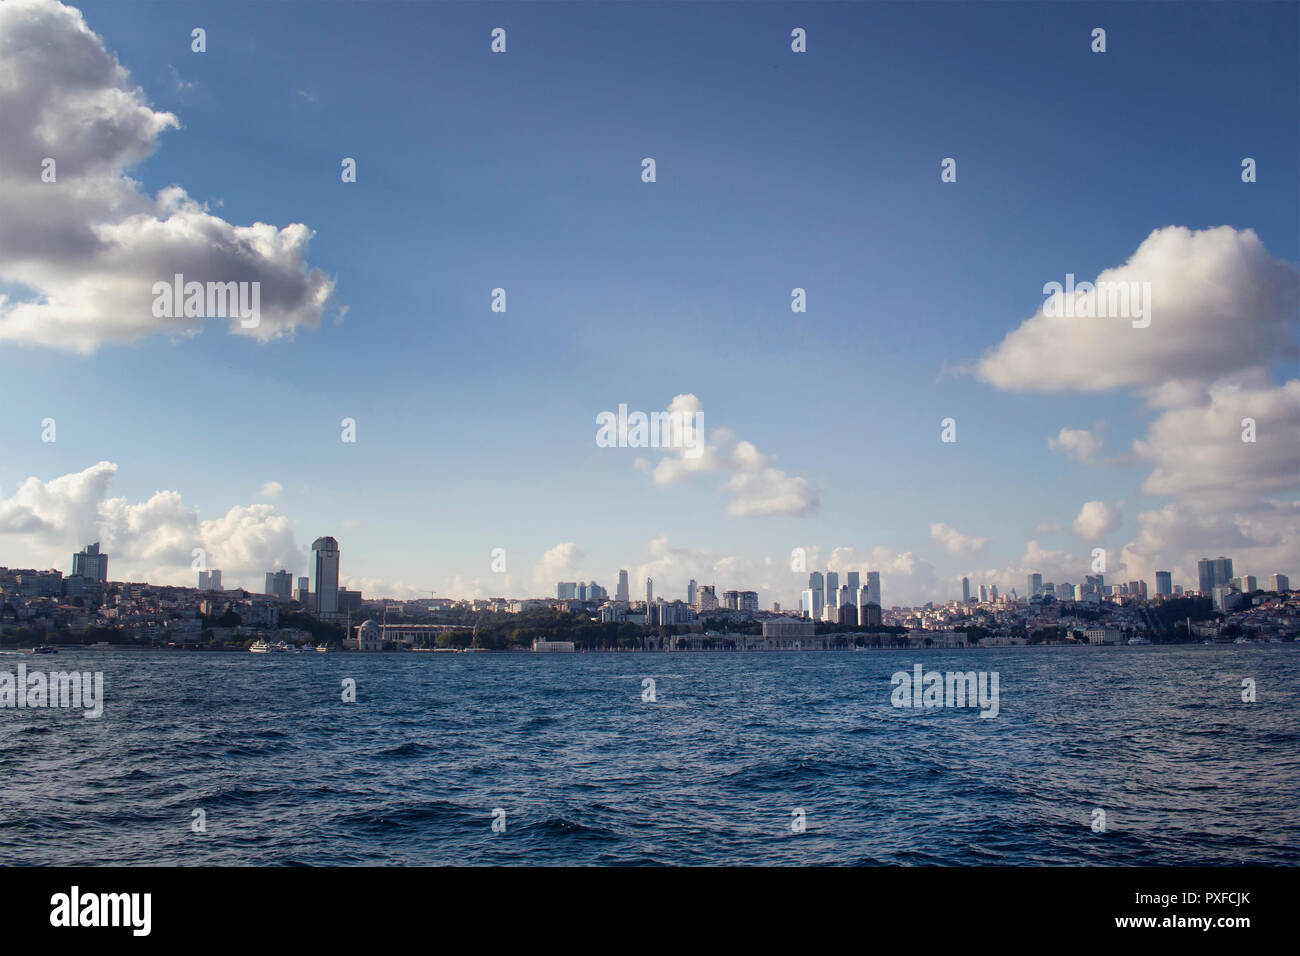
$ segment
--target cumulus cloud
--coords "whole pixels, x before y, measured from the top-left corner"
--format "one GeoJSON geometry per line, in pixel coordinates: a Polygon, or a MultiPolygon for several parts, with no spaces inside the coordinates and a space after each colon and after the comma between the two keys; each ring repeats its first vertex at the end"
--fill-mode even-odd
{"type": "MultiPolygon", "coordinates": [[[[1028,575],[1036,573],[1042,575],[1045,582],[1078,584],[1090,571],[1091,554],[1075,554],[1068,551],[1045,548],[1034,538],[1026,542],[1024,553],[999,567],[970,570],[966,575],[970,578],[973,589],[982,584],[997,585],[1001,593],[1010,593],[1014,588],[1019,596],[1026,596],[1028,589],[1028,575]]],[[[954,588],[954,593],[959,592],[959,578],[954,588]]]]}
{"type": "Polygon", "coordinates": [[[978,553],[984,549],[988,542],[988,538],[967,536],[962,534],[955,528],[944,523],[931,523],[930,528],[931,539],[946,549],[950,554],[961,555],[978,553]]]}
{"type": "Polygon", "coordinates": [[[729,499],[726,513],[738,517],[790,515],[806,515],[819,507],[819,494],[805,478],[790,475],[775,466],[774,459],[761,453],[753,443],[741,439],[729,428],[714,428],[706,440],[694,431],[695,416],[703,411],[700,400],[692,393],[674,396],[667,410],[689,424],[683,447],[670,449],[652,468],[644,459],[638,460],[638,467],[649,471],[653,482],[659,485],[675,484],[701,474],[731,475],[722,486],[729,499]]]}
{"type": "Polygon", "coordinates": [[[162,132],[181,126],[175,114],[152,110],[143,92],[75,9],[51,0],[8,0],[0,5],[0,116],[4,116],[4,135],[0,137],[0,279],[27,292],[13,302],[0,296],[0,341],[90,352],[105,343],[130,341],[150,334],[191,334],[199,331],[203,318],[155,318],[153,285],[181,273],[187,282],[256,282],[260,284],[260,324],[245,329],[238,317],[227,320],[229,332],[264,341],[291,333],[298,325],[317,326],[335,283],[321,271],[309,268],[304,258],[313,232],[305,225],[233,224],[214,215],[174,184],[150,196],[126,172],[154,152],[162,132]],[[54,182],[43,181],[46,158],[54,160],[54,182]]]}
{"type": "Polygon", "coordinates": [[[1103,440],[1100,435],[1100,430],[1074,429],[1062,427],[1056,436],[1048,440],[1048,445],[1052,450],[1057,451],[1082,464],[1093,464],[1103,444],[1103,440]]]}
{"type": "Polygon", "coordinates": [[[580,564],[585,557],[585,553],[574,542],[563,542],[544,552],[533,573],[533,583],[540,593],[554,595],[555,583],[576,572],[580,564]]]}
{"type": "Polygon", "coordinates": [[[269,504],[237,505],[218,518],[206,520],[175,491],[163,490],[138,503],[108,495],[119,466],[104,460],[84,470],[45,481],[31,476],[8,497],[0,496],[0,537],[18,550],[18,564],[69,569],[73,552],[97,540],[110,556],[110,578],[187,586],[195,583],[192,567],[195,548],[205,551],[207,567],[223,569],[223,584],[261,592],[268,568],[305,568],[306,552],[296,544],[289,522],[269,504]]]}
{"type": "MultiPolygon", "coordinates": [[[[1295,333],[1300,299],[1300,269],[1270,256],[1255,232],[1223,226],[1199,231],[1176,226],[1153,231],[1124,265],[1100,273],[1098,280],[1150,281],[1153,304],[1151,326],[1136,329],[1128,319],[1050,318],[1042,308],[983,356],[976,368],[978,377],[1001,389],[1084,391],[1126,389],[1153,414],[1145,436],[1134,441],[1125,461],[1150,466],[1139,492],[1169,500],[1134,516],[1139,533],[1121,549],[1118,570],[1130,578],[1151,579],[1155,570],[1171,570],[1177,581],[1195,587],[1197,557],[1228,554],[1244,574],[1296,573],[1300,562],[1300,381],[1274,382],[1273,363],[1298,355],[1295,333]]],[[[1073,529],[1085,539],[1104,535],[1118,526],[1118,508],[1092,501],[1081,510],[1073,529]]],[[[1100,435],[1063,429],[1050,445],[1084,463],[1097,463],[1100,435]]]]}
{"type": "Polygon", "coordinates": [[[1134,443],[1135,458],[1154,467],[1140,488],[1144,493],[1191,498],[1211,507],[1238,507],[1262,496],[1288,492],[1300,482],[1300,380],[1292,380],[1279,387],[1247,387],[1231,382],[1209,387],[1205,403],[1163,412],[1152,423],[1145,438],[1134,443]]]}
{"type": "Polygon", "coordinates": [[[259,497],[270,498],[277,498],[282,496],[284,489],[282,483],[275,481],[271,481],[263,484],[258,493],[259,497]]]}
{"type": "Polygon", "coordinates": [[[1118,528],[1121,520],[1120,508],[1102,501],[1096,500],[1087,502],[1082,506],[1072,525],[1074,531],[1079,537],[1089,541],[1094,541],[1118,528]]]}
{"type": "Polygon", "coordinates": [[[1151,322],[1148,328],[1134,328],[1130,318],[1063,318],[1047,315],[1047,302],[976,363],[977,376],[1000,389],[1098,391],[1119,388],[1144,389],[1161,382],[1207,383],[1228,373],[1266,367],[1280,356],[1297,356],[1294,333],[1300,276],[1295,267],[1272,257],[1253,230],[1236,230],[1226,225],[1201,231],[1172,226],[1153,231],[1124,265],[1100,272],[1095,281],[1151,283],[1151,322]]]}
{"type": "Polygon", "coordinates": [[[901,551],[882,545],[866,549],[844,546],[833,548],[826,568],[842,574],[856,569],[862,573],[861,583],[866,584],[866,571],[878,571],[881,576],[881,596],[884,607],[920,605],[930,601],[943,601],[948,597],[937,575],[933,564],[909,551],[901,551]]]}

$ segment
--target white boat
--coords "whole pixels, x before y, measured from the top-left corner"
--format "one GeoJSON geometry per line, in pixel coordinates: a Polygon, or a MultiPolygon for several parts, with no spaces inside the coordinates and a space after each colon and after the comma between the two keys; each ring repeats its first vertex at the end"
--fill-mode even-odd
{"type": "Polygon", "coordinates": [[[1141,637],[1132,637],[1126,643],[1131,646],[1144,645],[1149,645],[1152,643],[1148,639],[1141,637]]]}
{"type": "Polygon", "coordinates": [[[260,653],[262,654],[269,653],[271,649],[270,645],[265,640],[257,640],[249,648],[250,653],[260,653]]]}
{"type": "Polygon", "coordinates": [[[315,651],[318,653],[328,653],[328,648],[326,644],[322,643],[315,647],[315,651]]]}

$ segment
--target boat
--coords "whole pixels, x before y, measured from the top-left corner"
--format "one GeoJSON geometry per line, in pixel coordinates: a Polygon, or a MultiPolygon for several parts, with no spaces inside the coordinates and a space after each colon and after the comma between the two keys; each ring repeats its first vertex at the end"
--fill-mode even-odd
{"type": "Polygon", "coordinates": [[[318,653],[328,653],[328,648],[326,644],[322,643],[315,647],[315,651],[318,653]]]}
{"type": "Polygon", "coordinates": [[[33,648],[32,653],[37,654],[57,654],[58,652],[57,648],[49,645],[41,645],[33,648]]]}
{"type": "Polygon", "coordinates": [[[265,640],[257,640],[249,648],[250,653],[260,653],[262,654],[269,653],[271,649],[270,645],[265,640]]]}
{"type": "Polygon", "coordinates": [[[1131,638],[1126,643],[1131,646],[1147,645],[1151,644],[1150,640],[1140,636],[1131,638]]]}

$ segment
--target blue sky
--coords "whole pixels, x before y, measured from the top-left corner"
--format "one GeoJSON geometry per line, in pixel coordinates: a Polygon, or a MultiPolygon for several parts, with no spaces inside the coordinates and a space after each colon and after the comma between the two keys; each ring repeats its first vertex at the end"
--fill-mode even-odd
{"type": "MultiPolygon", "coordinates": [[[[130,173],[148,195],[175,183],[230,223],[303,223],[315,231],[306,260],[338,281],[319,325],[266,344],[229,333],[215,320],[190,339],[156,334],[82,353],[0,341],[0,501],[31,475],[45,482],[105,460],[118,464],[110,493],[136,503],[173,489],[206,520],[253,501],[265,481],[285,487],[271,504],[290,521],[299,547],[326,533],[341,540],[344,576],[389,589],[494,594],[508,590],[488,569],[491,548],[508,550],[512,594],[532,593],[534,567],[544,551],[569,541],[583,554],[565,576],[613,585],[619,568],[646,564],[648,542],[663,535],[686,567],[733,558],[740,576],[716,582],[789,601],[801,583],[782,565],[794,546],[911,552],[936,570],[896,600],[955,595],[954,577],[1015,567],[1030,538],[1067,553],[1088,553],[1069,525],[1085,501],[1121,502],[1121,523],[1100,543],[1117,549],[1135,536],[1137,514],[1162,502],[1138,491],[1149,464],[1086,468],[1047,446],[1060,429],[1105,424],[1106,452],[1119,455],[1144,434],[1153,415],[1129,390],[1047,393],[994,388],[968,368],[1041,306],[1042,283],[1122,265],[1155,228],[1252,228],[1273,258],[1300,261],[1296,5],[1272,4],[179,4],[85,3],[85,19],[153,106],[180,119],[130,173]],[[619,405],[655,411],[685,392],[699,397],[707,428],[726,427],[816,489],[819,506],[808,514],[731,517],[721,475],[659,486],[633,464],[637,451],[595,447],[595,414],[619,405]],[[936,521],[988,542],[978,553],[948,554],[930,536],[936,521]],[[508,53],[489,53],[489,30],[507,28],[508,53]],[[958,183],[939,182],[940,159],[957,158],[958,183]],[[1242,156],[1258,160],[1259,182],[1240,182],[1242,156]],[[939,421],[957,418],[958,442],[939,442],[939,421]],[[340,183],[342,157],[357,158],[358,182],[340,183]],[[790,312],[790,289],[807,289],[808,313],[790,312]],[[358,421],[357,444],[339,441],[341,418],[358,421]],[[40,443],[40,420],[57,419],[58,442],[40,443]],[[1092,27],[1107,29],[1107,53],[1089,51],[1092,27]],[[789,33],[806,28],[809,52],[792,54],[789,33]],[[489,311],[492,288],[507,289],[508,312],[489,311]],[[207,29],[207,53],[190,52],[190,30],[207,29]],[[643,156],[656,158],[657,183],[640,182],[643,156]]],[[[29,541],[0,535],[0,563],[23,565],[29,541]]],[[[1296,374],[1294,361],[1271,368],[1277,383],[1296,374]]]]}

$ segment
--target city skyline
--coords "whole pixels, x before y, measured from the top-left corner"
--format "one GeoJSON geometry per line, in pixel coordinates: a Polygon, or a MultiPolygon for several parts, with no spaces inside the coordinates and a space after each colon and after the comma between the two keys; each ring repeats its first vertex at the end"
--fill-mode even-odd
{"type": "Polygon", "coordinates": [[[454,6],[406,11],[416,28],[397,38],[348,5],[257,10],[203,3],[150,11],[10,0],[0,6],[0,31],[59,52],[34,64],[0,43],[0,66],[13,72],[0,104],[15,119],[0,152],[0,346],[7,414],[0,422],[0,547],[12,566],[57,567],[86,542],[101,541],[124,579],[192,585],[195,547],[230,585],[260,590],[269,571],[314,572],[313,529],[330,528],[349,548],[337,585],[392,597],[546,595],[557,581],[609,581],[617,569],[679,595],[691,580],[730,582],[795,607],[808,575],[790,570],[794,550],[824,570],[878,569],[898,605],[950,600],[962,584],[1023,588],[1029,574],[1079,583],[1103,548],[1108,580],[1198,582],[1198,561],[1224,553],[1261,580],[1300,567],[1300,371],[1295,343],[1300,143],[1285,117],[1299,109],[1284,9],[1106,8],[1111,50],[1092,54],[1086,24],[1067,7],[950,6],[938,31],[926,10],[895,5],[809,10],[771,5],[736,21],[724,7],[601,10],[583,23],[585,57],[568,60],[576,11],[510,11],[511,52],[488,53],[489,14],[454,6]],[[148,305],[153,282],[177,274],[262,282],[263,326],[155,319],[148,305]],[[1103,278],[1152,282],[1151,324],[1048,316],[1045,285],[1103,278]],[[624,407],[704,416],[700,450],[598,445],[598,416],[624,407]],[[113,144],[80,140],[63,119],[80,96],[100,106],[113,144]],[[88,287],[81,236],[117,235],[120,253],[88,287]],[[260,221],[277,230],[257,268],[228,275],[260,221]],[[1084,156],[1062,147],[1078,111],[1100,107],[1084,156]],[[156,225],[184,266],[135,242],[130,224],[156,225]],[[196,16],[211,33],[206,53],[188,45],[196,16]],[[791,54],[789,30],[803,20],[809,52],[791,54]],[[41,160],[54,153],[60,177],[41,182],[41,160]],[[394,85],[422,93],[413,107],[389,95],[394,85]],[[357,160],[356,183],[339,180],[344,157],[357,160]],[[192,231],[214,236],[211,250],[186,245],[192,231]],[[640,178],[645,156],[659,162],[655,183],[640,178]],[[1256,181],[1242,181],[1243,156],[1258,162],[1256,181]],[[944,158],[956,158],[956,181],[941,179],[944,158]],[[41,270],[20,250],[44,250],[41,270]]]}
{"type": "MultiPolygon", "coordinates": [[[[1024,595],[1015,588],[1000,592],[996,582],[980,583],[978,603],[974,601],[969,578],[961,578],[961,595],[924,602],[938,606],[944,604],[997,603],[1000,598],[1025,601],[1049,595],[1061,600],[1082,601],[1104,597],[1174,597],[1190,592],[1213,597],[1216,608],[1221,604],[1220,590],[1248,593],[1256,591],[1288,592],[1290,575],[1277,570],[1267,575],[1234,575],[1233,559],[1221,555],[1214,559],[1202,558],[1198,563],[1199,579],[1195,588],[1174,582],[1170,571],[1155,571],[1155,586],[1149,593],[1145,579],[1105,583],[1105,573],[1085,574],[1081,583],[1044,581],[1042,573],[1029,573],[1024,595]]],[[[552,589],[557,601],[643,605],[679,602],[691,607],[780,612],[781,600],[770,596],[764,603],[761,592],[753,589],[725,588],[723,601],[716,599],[717,584],[698,584],[694,578],[686,584],[683,597],[655,595],[653,579],[646,578],[644,599],[630,600],[626,593],[627,569],[619,569],[619,589],[613,598],[597,581],[557,581],[552,589]]],[[[350,590],[340,584],[341,547],[333,536],[322,536],[313,541],[314,577],[298,577],[298,591],[291,593],[294,576],[286,570],[264,572],[264,590],[237,585],[227,590],[274,596],[280,601],[297,600],[310,612],[325,619],[337,618],[344,611],[338,600],[350,590]]],[[[799,615],[820,620],[829,607],[874,605],[882,609],[915,607],[920,605],[884,605],[880,572],[869,570],[845,570],[846,584],[837,587],[839,572],[814,570],[807,573],[807,587],[800,592],[799,615]],[[865,574],[866,584],[851,588],[865,574]]],[[[67,577],[102,583],[128,583],[108,578],[109,555],[94,541],[72,555],[67,577]]],[[[199,569],[197,590],[223,591],[222,569],[199,569]]],[[[546,596],[503,592],[490,597],[494,600],[522,600],[546,603],[546,596]]],[[[415,600],[472,600],[431,593],[415,600]]],[[[370,601],[411,600],[392,595],[371,594],[370,601]]],[[[353,588],[351,596],[359,602],[363,592],[353,588]]],[[[173,587],[162,582],[131,582],[173,587]]],[[[56,569],[31,568],[39,573],[56,569]]]]}

